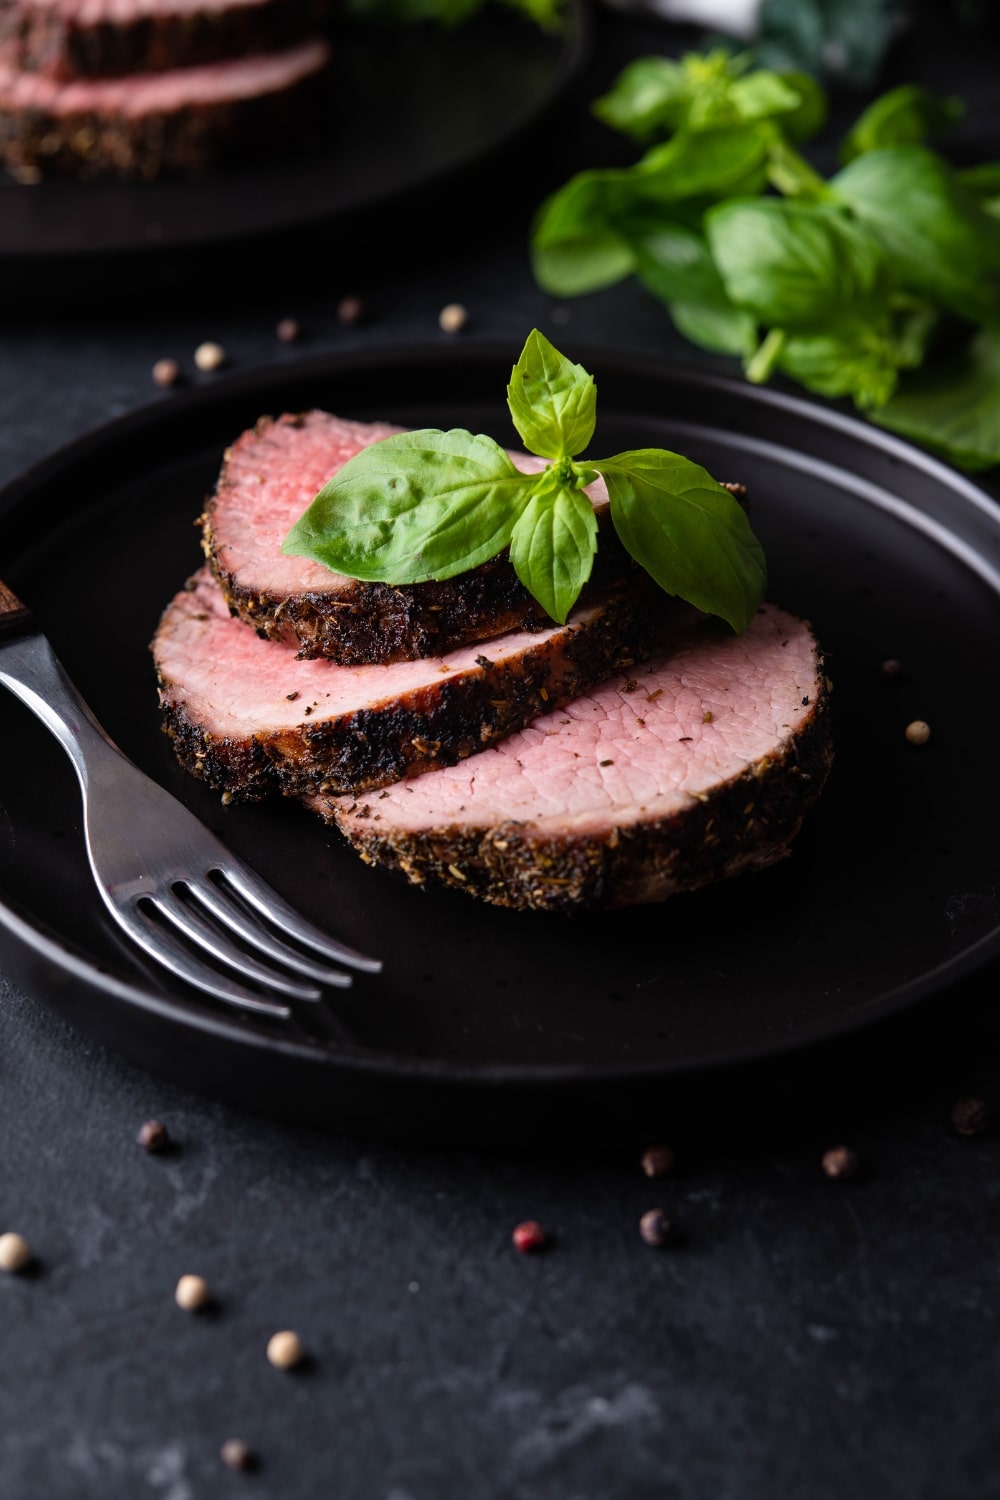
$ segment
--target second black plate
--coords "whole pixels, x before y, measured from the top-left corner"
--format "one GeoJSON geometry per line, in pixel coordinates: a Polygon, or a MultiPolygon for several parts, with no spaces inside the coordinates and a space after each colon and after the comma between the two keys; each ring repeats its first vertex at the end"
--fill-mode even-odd
{"type": "MultiPolygon", "coordinates": [[[[287,151],[197,176],[134,184],[50,179],[36,186],[19,186],[0,172],[0,267],[22,287],[42,289],[46,299],[82,298],[103,259],[127,257],[137,280],[132,290],[148,298],[151,282],[137,273],[154,260],[177,279],[187,267],[179,254],[217,250],[229,284],[246,260],[225,253],[233,244],[274,243],[293,232],[328,265],[376,223],[413,248],[425,222],[428,193],[474,162],[486,173],[496,152],[545,113],[577,74],[584,55],[586,17],[579,3],[567,6],[563,29],[550,35],[520,17],[492,9],[462,27],[341,27],[334,36],[335,55],[323,120],[315,123],[312,149],[287,151]],[[64,287],[54,270],[65,262],[70,283],[64,287]],[[403,206],[422,194],[419,215],[403,206]]],[[[116,301],[129,293],[131,281],[119,272],[113,284],[116,301]]],[[[274,267],[255,262],[252,274],[272,276],[274,267]]],[[[211,267],[202,261],[200,286],[211,267]]]]}
{"type": "Polygon", "coordinates": [[[790,859],[777,868],[659,906],[573,920],[510,913],[420,891],[361,865],[330,831],[292,804],[230,807],[179,771],[159,727],[148,644],[162,606],[200,561],[192,523],[214,478],[223,446],[261,413],[317,405],[359,418],[382,417],[413,425],[465,425],[509,442],[502,397],[514,351],[465,347],[322,359],[234,379],[165,400],[78,443],[8,490],[0,502],[0,572],[35,611],[82,692],[123,749],[191,807],[310,917],[387,962],[384,974],[331,999],[329,1026],[313,1013],[292,1029],[254,1023],[179,991],[128,951],[104,918],[82,854],[78,792],[59,749],[17,703],[0,700],[0,933],[12,974],[128,1055],[218,1095],[317,1122],[366,1122],[401,1131],[504,1130],[503,1111],[558,1109],[563,1119],[637,1120],[686,1076],[781,1055],[859,1029],[947,985],[1000,952],[996,899],[1000,787],[984,770],[1000,737],[1000,704],[982,685],[982,661],[1000,639],[1000,511],[976,486],[895,439],[824,409],[682,368],[570,349],[599,375],[599,441],[604,450],[656,444],[680,450],[751,489],[753,521],[769,555],[772,598],[812,621],[832,660],[837,766],[790,859]],[[902,732],[914,717],[932,724],[931,743],[916,750],[902,732]],[[880,670],[886,657],[902,661],[898,677],[880,670]]]}

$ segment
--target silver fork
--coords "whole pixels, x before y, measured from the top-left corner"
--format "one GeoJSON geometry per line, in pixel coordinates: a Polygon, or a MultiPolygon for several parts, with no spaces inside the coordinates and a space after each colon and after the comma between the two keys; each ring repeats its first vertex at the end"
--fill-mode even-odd
{"type": "Polygon", "coordinates": [[[285,1000],[249,989],[224,971],[233,970],[268,991],[292,1000],[319,1001],[322,986],[350,986],[352,977],[330,963],[374,974],[382,963],[338,943],[307,921],[232,853],[181,803],[128,760],[108,736],[73,685],[29,611],[0,580],[0,683],[22,700],[53,733],[73,762],[83,797],[85,841],[91,869],[104,904],[115,921],[142,950],[176,976],[234,1007],[284,1018],[292,1013],[285,1000]],[[256,952],[256,958],[237,946],[237,938],[256,952]],[[291,937],[311,954],[290,945],[282,937],[291,937]]]}

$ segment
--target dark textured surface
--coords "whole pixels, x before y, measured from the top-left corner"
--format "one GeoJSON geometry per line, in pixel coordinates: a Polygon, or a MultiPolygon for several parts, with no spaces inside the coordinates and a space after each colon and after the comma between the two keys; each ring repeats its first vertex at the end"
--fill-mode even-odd
{"type": "MultiPolygon", "coordinates": [[[[963,1141],[948,1126],[954,1098],[971,1091],[1000,1101],[1000,1015],[995,972],[891,1033],[871,1066],[760,1117],[747,1111],[678,1134],[679,1174],[656,1184],[643,1179],[635,1152],[482,1154],[390,1148],[283,1129],[210,1104],[127,1068],[0,983],[0,1226],[26,1233],[39,1254],[37,1275],[0,1279],[5,1354],[0,1386],[0,1492],[9,1500],[208,1500],[244,1493],[276,1500],[336,1496],[343,1500],[585,1500],[843,1500],[955,1500],[1000,1494],[996,1470],[998,1136],[963,1141]],[[298,1328],[314,1361],[292,1377],[268,1367],[263,1345],[278,1327],[298,1328]],[[172,1304],[178,1275],[202,1273],[219,1297],[215,1314],[193,1318],[172,1304]],[[658,1203],[680,1224],[684,1242],[658,1253],[638,1238],[639,1214],[658,1203]],[[854,1182],[829,1182],[819,1169],[821,1151],[844,1140],[861,1151],[866,1172],[854,1182]],[[509,1248],[513,1225],[537,1217],[556,1237],[552,1250],[532,1260],[509,1248]],[[241,1435],[264,1460],[257,1476],[230,1474],[218,1460],[219,1444],[241,1435]],[[174,1154],[147,1157],[133,1137],[148,1116],[164,1118],[179,1145],[174,1154]]],[[[394,254],[353,264],[344,250],[319,280],[285,282],[286,294],[203,301],[196,283],[143,318],[89,305],[74,319],[9,323],[0,344],[0,480],[105,418],[155,398],[148,374],[154,359],[173,353],[190,372],[195,344],[217,337],[240,368],[291,357],[272,332],[279,316],[295,314],[311,348],[367,347],[434,336],[438,308],[457,298],[471,310],[467,337],[518,338],[534,321],[560,340],[548,302],[533,289],[522,254],[525,203],[504,233],[465,235],[403,267],[394,254]],[[371,307],[371,323],[345,330],[336,322],[336,299],[357,288],[371,307]]],[[[579,342],[677,354],[663,316],[628,286],[572,306],[572,332],[579,342]]],[[[906,40],[901,73],[985,99],[994,84],[989,58],[950,33],[906,40]]],[[[596,91],[630,50],[658,33],[608,24],[592,75],[596,91]]],[[[979,154],[1000,154],[997,121],[981,108],[965,137],[979,154]]],[[[567,129],[567,150],[583,162],[591,147],[567,129]]],[[[10,838],[0,811],[0,860],[10,838]]]]}

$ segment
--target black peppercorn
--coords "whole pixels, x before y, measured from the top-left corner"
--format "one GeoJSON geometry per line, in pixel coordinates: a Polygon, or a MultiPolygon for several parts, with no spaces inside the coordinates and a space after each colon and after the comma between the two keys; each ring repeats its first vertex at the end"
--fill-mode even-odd
{"type": "Polygon", "coordinates": [[[971,1137],[981,1134],[985,1129],[990,1117],[990,1109],[984,1100],[974,1097],[963,1097],[958,1100],[952,1110],[951,1122],[955,1132],[965,1137],[971,1137]]]}

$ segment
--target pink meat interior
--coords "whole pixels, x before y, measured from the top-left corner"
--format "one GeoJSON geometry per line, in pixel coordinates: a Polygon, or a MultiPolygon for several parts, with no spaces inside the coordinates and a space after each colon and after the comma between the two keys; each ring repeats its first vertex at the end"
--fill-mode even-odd
{"type": "Polygon", "coordinates": [[[324,659],[296,660],[296,646],[259,638],[243,623],[231,617],[217,585],[206,567],[198,573],[195,589],[178,594],[165,613],[153,648],[158,668],[169,684],[171,700],[182,704],[190,721],[207,724],[216,736],[242,736],[284,729],[377,707],[468,672],[482,672],[475,659],[486,654],[491,662],[502,662],[525,652],[544,651],[547,644],[598,613],[596,609],[578,610],[567,624],[534,633],[517,631],[436,657],[385,665],[341,666],[324,659]]]}
{"type": "MultiPolygon", "coordinates": [[[[256,431],[245,432],[230,449],[226,487],[218,495],[212,513],[219,565],[237,578],[241,586],[283,593],[338,590],[345,580],[319,563],[280,554],[280,547],[290,528],[301,516],[323,485],[363,448],[402,429],[383,423],[359,423],[314,410],[300,420],[286,415],[256,431]]],[[[540,470],[546,461],[512,451],[511,458],[525,473],[540,470]]],[[[602,479],[587,491],[596,506],[608,499],[602,479]]]]}
{"type": "Polygon", "coordinates": [[[43,74],[19,70],[8,61],[0,61],[0,107],[7,110],[38,109],[58,117],[95,113],[132,119],[160,113],[172,113],[189,106],[212,105],[283,91],[302,79],[323,70],[331,56],[328,42],[315,38],[281,51],[245,57],[206,65],[106,79],[84,79],[62,82],[43,74]]]}
{"type": "MultiPolygon", "coordinates": [[[[377,803],[378,832],[419,831],[442,827],[494,828],[507,820],[524,823],[540,836],[599,832],[642,820],[668,816],[765,757],[776,755],[808,717],[817,689],[818,661],[815,642],[807,625],[772,606],[765,606],[740,638],[702,627],[675,647],[580,698],[463,763],[393,786],[377,803]]],[[[357,822],[344,812],[340,818],[345,827],[357,822]]],[[[363,829],[374,831],[368,814],[363,829]]]]}

